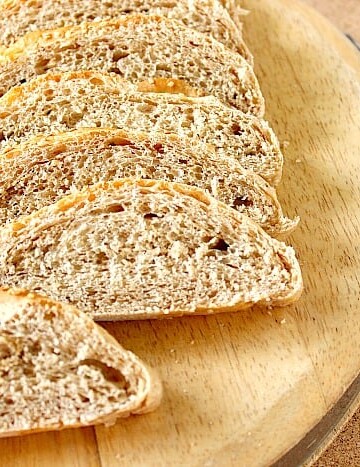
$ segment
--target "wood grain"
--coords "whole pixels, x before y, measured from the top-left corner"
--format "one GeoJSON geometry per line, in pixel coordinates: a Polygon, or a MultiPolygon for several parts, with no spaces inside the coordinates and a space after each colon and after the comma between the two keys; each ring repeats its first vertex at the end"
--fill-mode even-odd
{"type": "Polygon", "coordinates": [[[351,46],[322,21],[292,0],[249,0],[244,3],[253,12],[246,20],[245,32],[256,59],[256,67],[267,102],[267,117],[282,140],[291,142],[285,151],[286,159],[284,178],[279,194],[288,213],[301,215],[301,225],[289,241],[297,248],[304,272],[305,292],[298,305],[281,310],[254,311],[218,316],[185,318],[169,321],[111,324],[104,325],[122,344],[159,369],[165,388],[164,404],[155,413],[118,422],[115,426],[37,435],[0,441],[0,465],[13,466],[83,465],[126,466],[258,466],[272,463],[297,442],[316,424],[347,388],[360,370],[359,270],[360,193],[358,180],[360,144],[360,87],[351,46]],[[329,36],[337,46],[329,46],[329,36]]]}
{"type": "Polygon", "coordinates": [[[360,2],[357,0],[301,0],[318,11],[335,25],[336,25],[339,30],[343,32],[351,35],[354,39],[360,43],[360,29],[359,25],[360,19],[360,2]]]}
{"type": "MultiPolygon", "coordinates": [[[[328,439],[334,441],[326,449],[327,443],[322,443],[322,448],[315,454],[314,459],[321,453],[321,456],[314,465],[317,467],[326,467],[330,465],[334,465],[338,466],[345,465],[350,467],[360,465],[360,394],[359,392],[358,403],[352,404],[347,411],[345,407],[341,407],[342,415],[339,421],[333,428],[328,435],[328,439]],[[353,410],[357,407],[359,408],[352,418],[351,417],[353,410]],[[350,418],[345,427],[343,425],[345,421],[350,418]]],[[[350,35],[360,45],[360,2],[356,0],[302,0],[307,4],[320,12],[336,26],[340,32],[350,35]]],[[[355,59],[358,64],[360,61],[360,53],[355,59]]]]}

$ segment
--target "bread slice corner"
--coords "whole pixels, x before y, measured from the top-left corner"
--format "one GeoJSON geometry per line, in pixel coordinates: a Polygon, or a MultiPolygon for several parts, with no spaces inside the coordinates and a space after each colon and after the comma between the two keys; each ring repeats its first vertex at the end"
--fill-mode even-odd
{"type": "Polygon", "coordinates": [[[0,437],[13,436],[38,432],[99,424],[113,424],[116,419],[153,410],[157,407],[161,399],[162,387],[156,374],[145,366],[134,354],[122,348],[116,340],[87,315],[73,307],[23,289],[1,288],[0,296],[0,437]]]}

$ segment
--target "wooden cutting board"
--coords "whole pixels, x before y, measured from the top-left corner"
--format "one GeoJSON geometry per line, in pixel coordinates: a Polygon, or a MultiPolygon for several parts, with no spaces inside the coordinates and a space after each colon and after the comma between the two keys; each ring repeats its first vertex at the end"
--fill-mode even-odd
{"type": "Polygon", "coordinates": [[[360,371],[360,108],[360,63],[355,49],[323,19],[303,5],[293,0],[248,0],[245,5],[253,12],[244,20],[247,40],[255,55],[257,72],[267,101],[267,117],[283,142],[287,140],[285,172],[279,195],[288,214],[302,216],[301,225],[289,240],[297,249],[303,270],[305,285],[303,297],[297,305],[282,310],[254,311],[207,317],[182,318],[170,321],[111,324],[104,325],[120,342],[159,370],[165,389],[163,404],[155,413],[118,422],[115,426],[80,429],[0,440],[0,466],[7,466],[183,466],[257,466],[270,464],[295,445],[329,410],[346,390],[360,371]]]}

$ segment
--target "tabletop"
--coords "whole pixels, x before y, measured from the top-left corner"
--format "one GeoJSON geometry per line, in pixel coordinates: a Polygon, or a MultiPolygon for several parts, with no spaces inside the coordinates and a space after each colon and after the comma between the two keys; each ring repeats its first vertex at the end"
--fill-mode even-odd
{"type": "MultiPolygon", "coordinates": [[[[336,438],[330,446],[315,464],[314,467],[344,466],[351,467],[360,465],[360,407],[359,409],[342,431],[336,438]]],[[[351,37],[355,42],[360,43],[360,0],[302,0],[307,4],[316,9],[332,22],[347,35],[351,37]]]]}

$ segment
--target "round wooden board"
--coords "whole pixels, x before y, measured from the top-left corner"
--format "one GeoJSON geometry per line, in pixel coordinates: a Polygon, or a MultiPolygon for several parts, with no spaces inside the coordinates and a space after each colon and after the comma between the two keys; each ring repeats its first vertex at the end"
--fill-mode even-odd
{"type": "Polygon", "coordinates": [[[184,318],[168,321],[110,324],[104,326],[123,344],[159,370],[165,389],[163,404],[155,413],[122,421],[109,428],[100,427],[41,434],[0,440],[0,466],[7,466],[164,466],[263,466],[274,462],[303,438],[330,409],[350,385],[360,370],[359,280],[360,276],[360,194],[359,185],[360,163],[360,107],[359,62],[354,48],[323,19],[303,5],[291,0],[248,0],[245,5],[253,12],[245,20],[245,34],[256,59],[256,68],[267,102],[267,117],[282,140],[291,142],[285,151],[286,161],[284,177],[279,196],[289,214],[300,214],[302,224],[289,240],[297,249],[303,269],[306,290],[298,305],[281,310],[253,311],[215,316],[184,318]]]}

